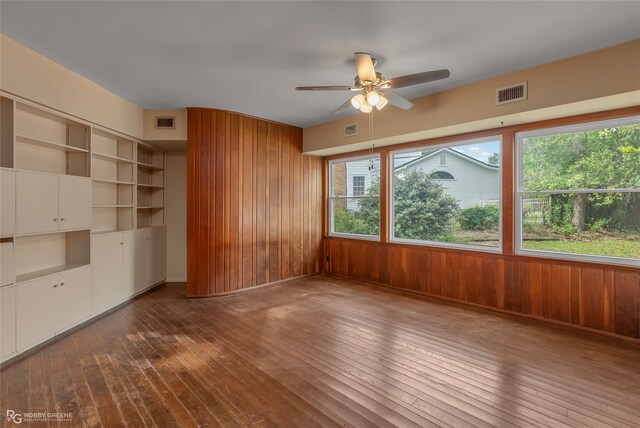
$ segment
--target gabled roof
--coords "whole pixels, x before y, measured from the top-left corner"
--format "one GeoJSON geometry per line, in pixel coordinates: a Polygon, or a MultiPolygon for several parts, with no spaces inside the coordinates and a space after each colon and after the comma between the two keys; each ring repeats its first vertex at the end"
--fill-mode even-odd
{"type": "Polygon", "coordinates": [[[408,167],[416,164],[439,153],[444,152],[455,155],[461,158],[479,165],[492,170],[496,170],[499,169],[499,166],[489,164],[472,157],[461,152],[454,150],[450,148],[441,148],[435,150],[429,151],[417,158],[407,163],[394,168],[394,171],[402,170],[408,167]]]}

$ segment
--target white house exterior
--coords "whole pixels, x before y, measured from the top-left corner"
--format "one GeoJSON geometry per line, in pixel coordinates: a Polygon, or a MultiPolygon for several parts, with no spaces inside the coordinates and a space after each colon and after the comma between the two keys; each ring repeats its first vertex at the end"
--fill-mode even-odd
{"type": "MultiPolygon", "coordinates": [[[[466,208],[482,204],[491,204],[499,201],[500,183],[499,167],[481,161],[449,148],[441,148],[425,154],[413,153],[398,154],[394,158],[394,168],[396,174],[419,169],[436,176],[447,192],[458,200],[461,208],[466,208]]],[[[348,162],[346,168],[346,195],[350,197],[359,196],[366,193],[373,180],[379,179],[379,171],[369,171],[370,164],[368,160],[348,162]]],[[[355,211],[358,207],[357,200],[351,198],[347,203],[347,209],[355,211]]]]}
{"type": "Polygon", "coordinates": [[[405,171],[419,169],[436,176],[445,189],[446,193],[456,198],[461,208],[466,208],[482,204],[496,203],[499,199],[500,185],[500,178],[499,167],[486,163],[449,148],[441,148],[395,167],[395,174],[401,174],[405,171]]]}

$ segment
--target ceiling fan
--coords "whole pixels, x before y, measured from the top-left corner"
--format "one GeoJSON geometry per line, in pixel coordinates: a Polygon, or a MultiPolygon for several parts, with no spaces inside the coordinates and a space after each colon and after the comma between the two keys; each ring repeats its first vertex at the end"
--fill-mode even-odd
{"type": "Polygon", "coordinates": [[[414,106],[410,101],[391,91],[393,89],[416,85],[450,77],[450,72],[446,69],[430,71],[406,75],[393,78],[387,78],[380,73],[375,71],[376,59],[363,52],[355,52],[356,75],[354,85],[350,86],[303,86],[294,88],[299,91],[348,91],[361,92],[347,101],[333,113],[338,113],[351,106],[365,113],[370,113],[374,106],[379,110],[390,104],[405,110],[409,109],[414,106]]]}

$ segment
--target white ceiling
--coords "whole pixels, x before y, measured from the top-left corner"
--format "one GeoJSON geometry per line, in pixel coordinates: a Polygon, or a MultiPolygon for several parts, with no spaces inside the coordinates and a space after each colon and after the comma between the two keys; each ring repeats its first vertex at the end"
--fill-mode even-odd
{"type": "Polygon", "coordinates": [[[165,109],[198,106],[231,110],[304,127],[333,119],[332,111],[349,97],[349,93],[325,93],[295,92],[297,85],[351,84],[354,76],[353,51],[366,51],[380,59],[377,69],[388,77],[447,67],[451,72],[450,79],[397,91],[403,95],[413,98],[470,82],[616,44],[640,37],[640,2],[396,2],[191,2],[183,1],[99,2],[12,2],[3,0],[0,4],[0,29],[3,33],[92,80],[139,106],[148,109],[165,109]]]}

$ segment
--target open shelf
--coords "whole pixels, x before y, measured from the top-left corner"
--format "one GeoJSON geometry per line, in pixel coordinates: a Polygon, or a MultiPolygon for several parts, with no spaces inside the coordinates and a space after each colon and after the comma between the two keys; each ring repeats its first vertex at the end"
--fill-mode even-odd
{"type": "Polygon", "coordinates": [[[95,204],[94,203],[93,208],[133,208],[133,205],[126,205],[108,204],[95,204]]]}
{"type": "Polygon", "coordinates": [[[90,263],[80,264],[75,264],[66,264],[43,269],[22,274],[16,276],[16,283],[27,281],[54,274],[59,273],[80,267],[88,265],[90,263]]]}
{"type": "Polygon", "coordinates": [[[138,206],[137,209],[164,209],[164,207],[162,206],[138,206]]]}
{"type": "Polygon", "coordinates": [[[114,184],[128,185],[132,185],[135,183],[127,181],[110,180],[106,179],[102,179],[92,178],[93,182],[103,183],[114,184]]]}
{"type": "Polygon", "coordinates": [[[164,168],[160,166],[157,166],[149,164],[138,162],[138,167],[141,168],[155,170],[163,170],[164,168]]]}
{"type": "Polygon", "coordinates": [[[15,241],[15,264],[16,282],[26,281],[90,264],[90,230],[82,230],[70,232],[63,232],[17,237],[15,241]]]}
{"type": "Polygon", "coordinates": [[[133,164],[134,162],[132,160],[104,154],[93,151],[92,156],[93,158],[108,161],[119,163],[133,164]]]}
{"type": "Polygon", "coordinates": [[[66,152],[80,152],[87,153],[89,150],[68,145],[36,138],[31,137],[24,135],[16,134],[16,142],[21,143],[30,144],[38,147],[49,148],[55,150],[66,152]]]}
{"type": "Polygon", "coordinates": [[[0,167],[7,168],[14,168],[14,108],[15,104],[13,100],[5,97],[0,97],[0,167]]]}
{"type": "Polygon", "coordinates": [[[163,185],[159,185],[141,184],[137,184],[138,187],[143,187],[155,189],[164,189],[164,187],[163,185]]]}
{"type": "Polygon", "coordinates": [[[164,208],[160,207],[155,207],[151,208],[139,207],[137,214],[137,229],[155,226],[161,226],[165,224],[165,217],[164,219],[165,212],[164,208]]]}
{"type": "Polygon", "coordinates": [[[85,125],[48,112],[24,103],[16,102],[14,112],[14,126],[13,131],[15,135],[14,156],[14,168],[42,172],[88,177],[90,175],[89,144],[90,128],[85,125]]]}

